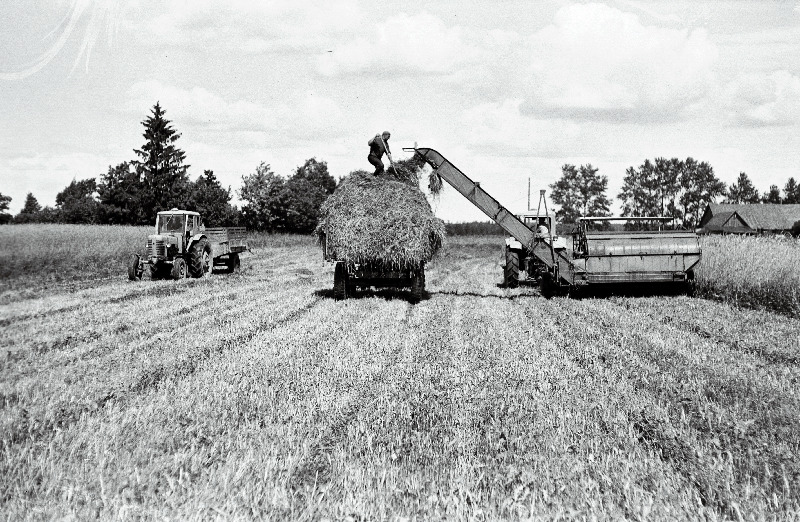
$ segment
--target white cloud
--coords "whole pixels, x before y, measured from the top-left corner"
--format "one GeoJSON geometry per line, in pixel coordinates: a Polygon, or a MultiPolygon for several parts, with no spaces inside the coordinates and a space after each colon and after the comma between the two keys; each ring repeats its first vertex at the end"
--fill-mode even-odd
{"type": "Polygon", "coordinates": [[[312,93],[307,93],[279,105],[271,107],[245,100],[228,100],[217,94],[201,87],[183,89],[163,84],[155,79],[134,84],[129,90],[126,110],[146,115],[158,100],[167,113],[167,117],[181,130],[185,124],[195,125],[202,131],[237,133],[236,139],[255,144],[264,144],[270,136],[274,142],[288,139],[305,139],[311,136],[318,138],[338,135],[343,125],[344,116],[334,99],[312,93]]]}
{"type": "Polygon", "coordinates": [[[642,24],[637,16],[600,4],[575,4],[560,9],[551,24],[530,38],[530,58],[527,69],[531,72],[529,93],[531,100],[525,109],[532,112],[554,113],[570,117],[625,119],[672,119],[686,106],[706,93],[713,80],[712,69],[717,57],[717,50],[704,29],[680,30],[642,24]]]}
{"type": "Polygon", "coordinates": [[[765,76],[755,74],[743,75],[726,85],[719,99],[723,113],[731,123],[753,126],[796,124],[800,121],[800,77],[785,71],[776,71],[765,76]]]}
{"type": "Polygon", "coordinates": [[[522,114],[520,109],[523,103],[521,99],[512,99],[497,103],[486,103],[470,108],[463,113],[459,127],[465,135],[463,140],[471,149],[486,155],[520,157],[562,155],[566,152],[561,150],[564,145],[578,138],[581,129],[577,124],[559,120],[536,120],[522,114]]]}
{"type": "Polygon", "coordinates": [[[312,0],[264,1],[230,0],[223,2],[212,0],[181,0],[154,7],[148,4],[131,11],[131,15],[126,24],[129,29],[148,34],[142,41],[156,45],[174,45],[190,47],[204,47],[225,48],[250,53],[284,52],[288,50],[308,51],[326,46],[334,35],[345,34],[355,30],[362,22],[363,17],[356,0],[337,0],[326,2],[317,2],[312,0]],[[150,17],[149,12],[158,12],[158,16],[150,17]]]}
{"type": "Polygon", "coordinates": [[[366,35],[335,46],[331,52],[318,59],[318,71],[325,75],[372,73],[382,75],[407,74],[414,72],[440,74],[453,72],[466,64],[476,61],[481,54],[481,50],[461,27],[448,27],[441,19],[424,12],[412,15],[400,14],[372,27],[366,35]]]}

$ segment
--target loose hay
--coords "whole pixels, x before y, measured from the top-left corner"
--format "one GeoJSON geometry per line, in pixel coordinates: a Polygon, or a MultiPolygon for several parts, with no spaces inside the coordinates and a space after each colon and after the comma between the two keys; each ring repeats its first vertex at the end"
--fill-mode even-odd
{"type": "Polygon", "coordinates": [[[319,223],[315,232],[321,241],[326,240],[329,257],[353,263],[381,263],[392,268],[418,268],[421,264],[430,260],[442,245],[445,234],[444,222],[435,217],[425,196],[416,184],[412,184],[406,176],[403,182],[391,175],[374,176],[363,172],[352,172],[321,206],[319,223]]]}

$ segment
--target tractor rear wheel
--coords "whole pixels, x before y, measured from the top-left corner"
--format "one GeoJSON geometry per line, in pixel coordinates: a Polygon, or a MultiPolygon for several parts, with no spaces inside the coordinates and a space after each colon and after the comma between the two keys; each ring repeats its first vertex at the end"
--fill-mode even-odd
{"type": "Polygon", "coordinates": [[[133,281],[141,279],[142,273],[140,270],[140,256],[137,254],[132,254],[129,261],[128,266],[128,276],[129,280],[133,281]]]}
{"type": "Polygon", "coordinates": [[[425,288],[425,281],[424,268],[413,272],[411,283],[411,299],[412,303],[418,303],[422,298],[424,294],[425,288]]]}
{"type": "Polygon", "coordinates": [[[348,297],[349,277],[345,262],[340,261],[335,264],[334,281],[334,286],[333,290],[335,300],[343,300],[348,297]]]}
{"type": "Polygon", "coordinates": [[[189,264],[189,272],[192,278],[199,278],[204,276],[209,272],[211,265],[211,248],[207,238],[202,238],[194,243],[190,249],[189,264]]]}
{"type": "Polygon", "coordinates": [[[173,263],[171,273],[171,277],[174,279],[183,279],[187,277],[187,264],[183,258],[176,258],[173,263]]]}
{"type": "Polygon", "coordinates": [[[505,251],[506,257],[506,262],[504,270],[504,286],[507,288],[514,288],[518,286],[519,282],[519,270],[520,263],[519,256],[519,252],[508,247],[507,246],[505,251]]]}

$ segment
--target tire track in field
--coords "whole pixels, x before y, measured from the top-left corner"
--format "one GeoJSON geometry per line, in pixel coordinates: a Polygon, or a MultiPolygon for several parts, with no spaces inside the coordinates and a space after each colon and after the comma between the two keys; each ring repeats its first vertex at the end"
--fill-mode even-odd
{"type": "MultiPolygon", "coordinates": [[[[307,504],[310,489],[327,485],[332,479],[332,453],[345,437],[349,427],[361,412],[371,407],[378,399],[379,388],[375,385],[384,378],[386,373],[398,364],[399,358],[405,344],[399,342],[396,348],[389,352],[383,365],[371,375],[367,385],[362,387],[363,391],[349,400],[346,407],[335,417],[322,434],[311,444],[307,454],[294,468],[288,479],[289,486],[300,498],[303,504],[307,504]]],[[[407,327],[415,309],[411,303],[405,303],[405,311],[399,325],[407,327]]]]}
{"type": "Polygon", "coordinates": [[[51,309],[45,311],[8,317],[6,318],[0,319],[0,328],[4,328],[10,326],[10,325],[41,318],[63,313],[68,313],[77,310],[87,305],[83,302],[59,308],[51,309]]]}
{"type": "Polygon", "coordinates": [[[310,312],[321,301],[321,297],[314,297],[309,303],[288,313],[277,319],[270,316],[262,320],[254,327],[215,346],[204,344],[199,351],[194,351],[170,365],[142,369],[138,378],[134,378],[129,384],[85,400],[78,404],[67,403],[56,407],[52,414],[42,418],[33,417],[24,408],[18,424],[13,425],[8,432],[3,434],[4,443],[0,453],[11,451],[11,446],[26,442],[39,440],[56,431],[65,429],[74,424],[84,415],[94,415],[100,413],[111,400],[116,404],[123,404],[129,400],[131,392],[141,394],[171,377],[185,378],[195,372],[202,363],[211,357],[222,353],[239,344],[247,343],[260,333],[278,328],[310,312]]]}
{"type": "MultiPolygon", "coordinates": [[[[661,459],[686,478],[697,490],[703,503],[730,517],[738,517],[738,504],[753,479],[767,491],[782,491],[781,500],[795,507],[800,499],[797,491],[785,490],[783,482],[787,477],[791,483],[800,483],[800,462],[797,458],[798,448],[791,449],[792,441],[800,440],[800,421],[792,414],[796,400],[767,386],[731,375],[725,379],[711,369],[698,365],[679,352],[660,348],[639,350],[626,357],[613,356],[609,366],[637,389],[652,398],[651,402],[665,404],[666,417],[660,417],[652,411],[628,412],[639,442],[656,451],[661,459]],[[708,450],[705,454],[684,436],[680,427],[683,422],[708,450]],[[725,459],[734,470],[732,474],[718,468],[715,459],[725,459]],[[680,389],[666,385],[665,378],[681,385],[680,389]],[[741,424],[741,409],[745,414],[746,424],[741,424]],[[784,452],[788,449],[795,457],[788,457],[784,452]]],[[[647,333],[665,333],[668,339],[691,333],[644,314],[618,314],[595,306],[588,314],[584,308],[579,316],[588,331],[607,328],[611,325],[622,329],[640,346],[652,345],[647,333]],[[635,325],[649,324],[653,327],[643,331],[635,325]]],[[[618,308],[624,308],[616,303],[610,303],[618,308]]]]}

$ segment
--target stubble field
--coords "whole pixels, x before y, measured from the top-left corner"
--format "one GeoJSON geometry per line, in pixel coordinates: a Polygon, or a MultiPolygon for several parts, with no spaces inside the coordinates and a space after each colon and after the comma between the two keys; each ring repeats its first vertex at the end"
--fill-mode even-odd
{"type": "Polygon", "coordinates": [[[100,280],[24,290],[7,276],[0,301],[0,437],[0,514],[4,518],[150,518],[513,519],[798,519],[800,511],[800,364],[800,325],[792,308],[756,310],[733,306],[726,293],[735,283],[716,284],[712,273],[698,274],[705,299],[677,296],[543,299],[535,288],[498,289],[500,243],[497,238],[452,238],[427,271],[429,298],[412,306],[401,292],[366,293],[345,303],[332,300],[332,273],[310,238],[262,237],[239,273],[186,281],[126,282],[122,270],[100,280]]]}

